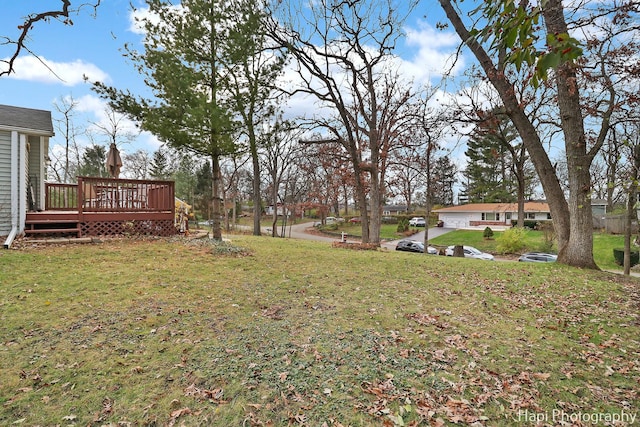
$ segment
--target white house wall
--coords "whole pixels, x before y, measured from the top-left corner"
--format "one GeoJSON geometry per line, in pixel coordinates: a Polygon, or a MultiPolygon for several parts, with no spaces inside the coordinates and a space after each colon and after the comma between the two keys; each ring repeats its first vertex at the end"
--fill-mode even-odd
{"type": "Polygon", "coordinates": [[[11,132],[0,131],[0,236],[7,236],[11,230],[11,167],[11,132]]]}
{"type": "MultiPolygon", "coordinates": [[[[472,215],[466,212],[462,213],[439,213],[439,220],[443,220],[443,227],[450,228],[465,228],[469,227],[470,221],[473,220],[472,215]]],[[[480,219],[480,214],[478,214],[478,215],[480,219]]]]}
{"type": "Polygon", "coordinates": [[[19,134],[19,141],[18,172],[18,185],[17,189],[18,205],[18,231],[19,233],[23,232],[26,220],[27,204],[26,192],[28,177],[28,166],[27,143],[27,135],[19,134]]]}

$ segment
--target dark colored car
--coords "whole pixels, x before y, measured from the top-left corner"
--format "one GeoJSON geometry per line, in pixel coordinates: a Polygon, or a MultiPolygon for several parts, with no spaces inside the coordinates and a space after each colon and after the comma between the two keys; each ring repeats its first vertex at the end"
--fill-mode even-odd
{"type": "MultiPolygon", "coordinates": [[[[420,253],[424,253],[424,246],[423,242],[412,240],[402,240],[397,243],[396,250],[399,251],[403,251],[420,253]]],[[[428,251],[429,254],[437,254],[438,252],[436,248],[429,246],[428,251]]]]}
{"type": "Polygon", "coordinates": [[[526,253],[521,255],[518,261],[523,262],[553,262],[557,261],[557,255],[546,253],[530,252],[532,253],[526,253]]]}

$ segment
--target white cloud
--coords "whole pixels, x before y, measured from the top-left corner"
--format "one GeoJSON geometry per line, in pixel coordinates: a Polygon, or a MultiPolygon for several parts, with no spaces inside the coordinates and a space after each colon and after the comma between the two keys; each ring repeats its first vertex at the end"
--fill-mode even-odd
{"type": "Polygon", "coordinates": [[[420,21],[417,28],[405,28],[406,36],[405,43],[407,47],[402,54],[404,61],[404,73],[408,76],[413,76],[416,81],[425,83],[434,78],[441,78],[446,72],[454,76],[459,75],[467,65],[463,57],[453,56],[460,42],[459,36],[451,31],[441,31],[425,22],[420,21]]]}
{"type": "Polygon", "coordinates": [[[138,8],[130,12],[128,17],[129,19],[129,31],[130,31],[136,34],[145,35],[146,33],[144,29],[141,24],[145,19],[149,19],[153,16],[150,12],[148,6],[143,8],[138,8]]]}
{"type": "Polygon", "coordinates": [[[74,86],[83,83],[86,76],[90,81],[109,81],[109,76],[97,66],[79,59],[71,62],[57,62],[49,60],[43,57],[28,56],[24,56],[16,59],[14,66],[16,73],[10,74],[7,78],[18,80],[28,81],[51,84],[62,84],[66,86],[74,86]]]}

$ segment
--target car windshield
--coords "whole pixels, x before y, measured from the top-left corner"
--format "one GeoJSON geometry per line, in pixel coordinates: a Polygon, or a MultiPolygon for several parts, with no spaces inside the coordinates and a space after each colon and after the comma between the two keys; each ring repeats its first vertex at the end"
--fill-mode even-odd
{"type": "Polygon", "coordinates": [[[465,250],[472,254],[477,255],[481,255],[482,253],[482,252],[475,248],[471,247],[469,247],[465,248],[465,250]]]}

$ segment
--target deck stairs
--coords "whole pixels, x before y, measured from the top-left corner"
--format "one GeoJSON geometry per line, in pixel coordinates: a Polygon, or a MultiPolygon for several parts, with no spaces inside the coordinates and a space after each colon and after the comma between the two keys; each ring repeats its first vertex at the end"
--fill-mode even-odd
{"type": "Polygon", "coordinates": [[[49,237],[53,236],[58,237],[73,235],[77,237],[81,237],[82,233],[80,224],[76,213],[52,212],[31,212],[27,214],[25,222],[25,236],[34,237],[49,237]]]}

